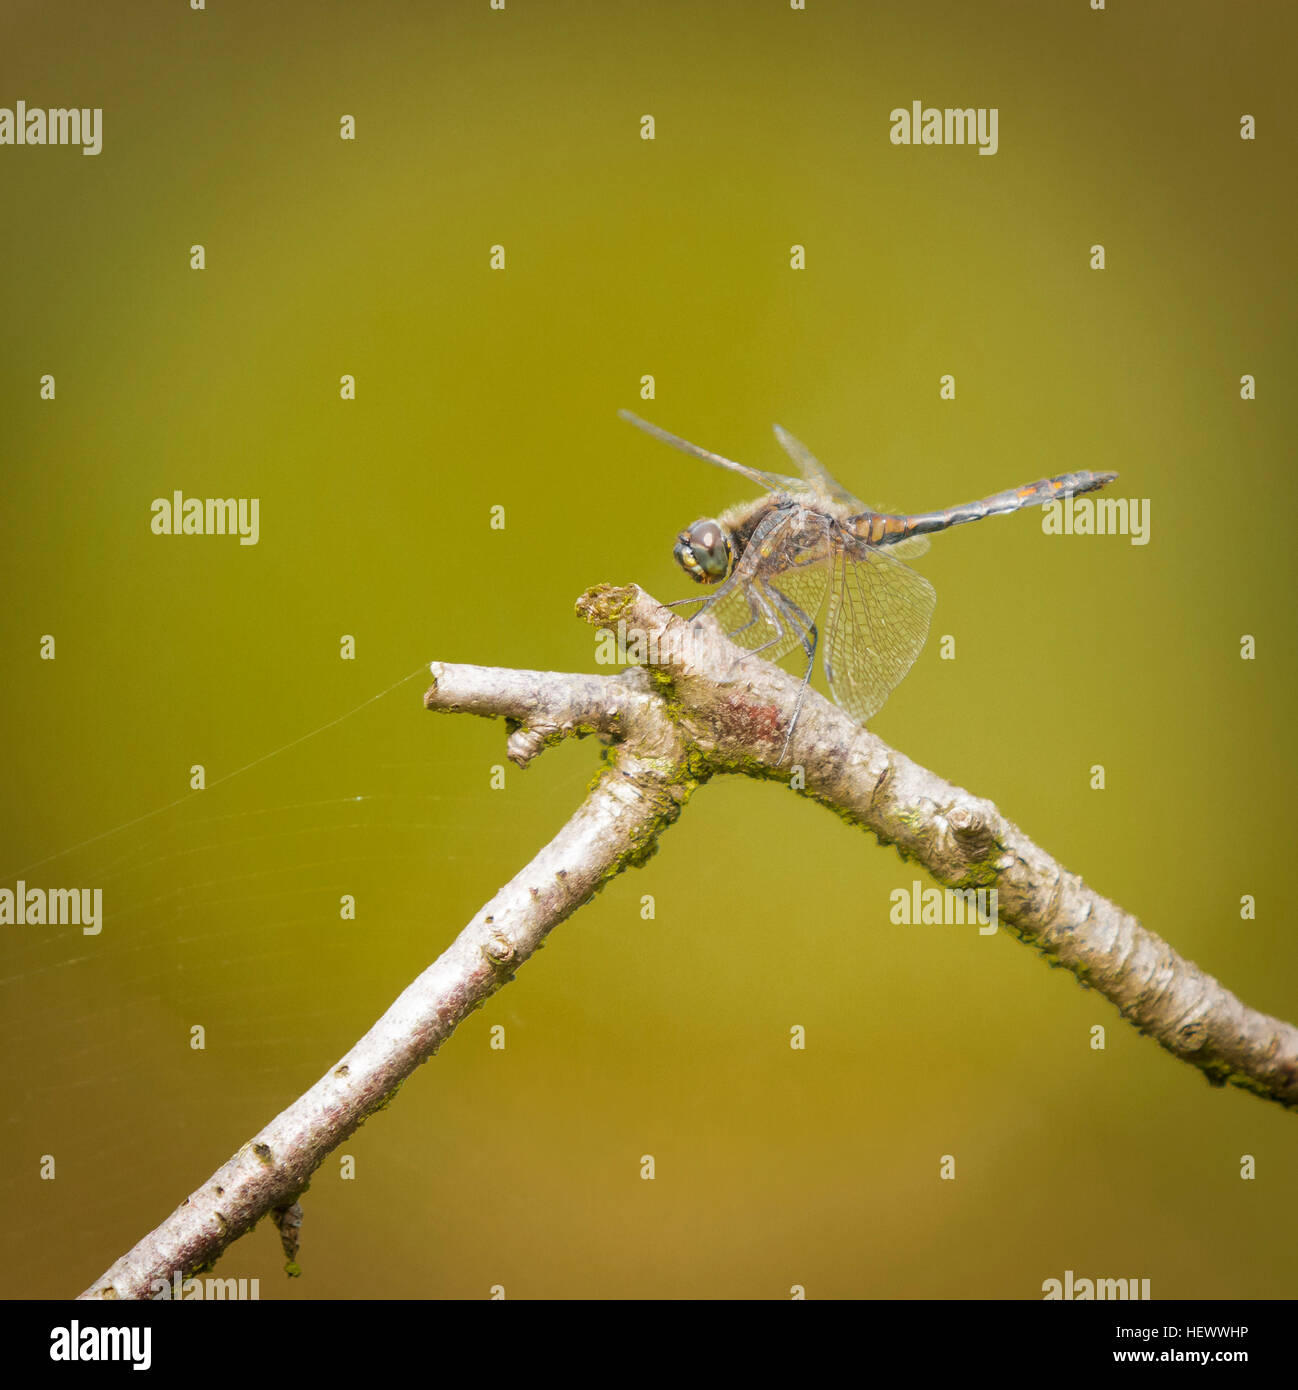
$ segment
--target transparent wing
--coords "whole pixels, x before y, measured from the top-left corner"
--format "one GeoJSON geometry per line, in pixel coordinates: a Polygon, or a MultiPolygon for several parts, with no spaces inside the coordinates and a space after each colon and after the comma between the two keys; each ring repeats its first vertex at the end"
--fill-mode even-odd
{"type": "Polygon", "coordinates": [[[732,641],[774,663],[797,651],[800,674],[811,661],[820,645],[820,625],[833,567],[823,559],[816,559],[772,576],[759,571],[724,597],[712,611],[732,641]]]}
{"type": "Polygon", "coordinates": [[[829,518],[792,507],[772,511],[755,530],[735,571],[718,592],[704,600],[699,612],[709,612],[733,641],[773,662],[801,647],[809,663],[818,643],[816,624],[824,604],[831,574],[829,540],[832,524],[829,518]]]}
{"type": "Polygon", "coordinates": [[[792,652],[797,654],[799,673],[810,675],[810,665],[820,648],[825,604],[833,569],[827,558],[818,554],[762,582],[764,592],[778,610],[786,628],[779,640],[761,656],[776,661],[792,652]]]}
{"type": "Polygon", "coordinates": [[[851,505],[857,511],[867,510],[866,505],[843,487],[801,442],[777,423],[773,429],[778,442],[793,461],[803,478],[834,500],[851,505]]]}
{"type": "Polygon", "coordinates": [[[896,547],[878,548],[859,544],[837,550],[823,636],[826,678],[835,701],[863,725],[882,707],[890,693],[907,673],[925,644],[935,602],[935,592],[927,580],[894,557],[896,547]]]}
{"type": "MultiPolygon", "coordinates": [[[[805,479],[835,501],[849,505],[857,512],[873,511],[894,514],[891,509],[879,507],[870,508],[840,484],[803,444],[778,424],[773,427],[777,440],[794,462],[805,479]]],[[[889,546],[889,552],[899,559],[914,559],[926,553],[929,547],[929,539],[924,536],[916,536],[889,546]]]]}
{"type": "Polygon", "coordinates": [[[925,643],[937,597],[929,581],[893,556],[894,547],[872,547],[844,535],[832,520],[793,506],[772,512],[756,529],[733,575],[703,604],[734,642],[774,662],[798,649],[809,659],[820,651],[831,695],[841,707],[862,724],[874,716],[916,660],[925,643]]]}
{"type": "Polygon", "coordinates": [[[888,552],[895,558],[899,560],[909,560],[917,558],[923,555],[928,551],[930,543],[928,537],[918,536],[896,543],[888,547],[888,552]]]}
{"type": "Polygon", "coordinates": [[[691,456],[739,474],[767,491],[778,492],[785,491],[806,492],[806,485],[798,479],[783,476],[752,468],[695,445],[656,426],[627,410],[619,410],[619,416],[651,436],[691,456]]]}

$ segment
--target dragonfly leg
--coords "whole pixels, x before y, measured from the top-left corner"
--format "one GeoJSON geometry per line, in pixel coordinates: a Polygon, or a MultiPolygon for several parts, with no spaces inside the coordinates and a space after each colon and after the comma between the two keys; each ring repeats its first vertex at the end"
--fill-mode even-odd
{"type": "Polygon", "coordinates": [[[795,603],[785,595],[776,590],[772,590],[772,594],[778,607],[782,610],[785,617],[794,620],[801,629],[800,643],[808,659],[808,678],[811,671],[819,638],[816,623],[795,603]]]}
{"type": "Polygon", "coordinates": [[[731,633],[732,637],[748,628],[760,617],[764,617],[777,631],[777,635],[738,660],[743,661],[749,656],[756,656],[785,638],[790,628],[796,635],[807,660],[792,718],[789,722],[777,765],[783,761],[803,707],[813,671],[819,640],[818,625],[798,604],[774,587],[764,588],[764,592],[756,592],[757,585],[746,588],[752,618],[749,623],[731,633]]]}
{"type": "Polygon", "coordinates": [[[807,658],[807,664],[801,683],[794,711],[789,723],[778,763],[783,762],[803,707],[813,671],[819,638],[817,625],[802,609],[786,596],[776,592],[776,603],[786,610],[786,615],[801,621],[801,646],[807,658]]]}
{"type": "Polygon", "coordinates": [[[749,655],[756,655],[783,640],[787,634],[777,606],[784,597],[771,590],[771,596],[777,600],[775,609],[768,603],[764,594],[758,591],[757,585],[745,585],[744,591],[751,615],[748,623],[730,631],[727,635],[733,641],[750,628],[761,618],[776,632],[773,637],[758,647],[750,649],[749,655]]]}
{"type": "MultiPolygon", "coordinates": [[[[721,600],[728,596],[736,586],[737,580],[736,576],[732,576],[719,589],[702,600],[702,605],[697,616],[701,616],[712,608],[721,600]]],[[[749,586],[745,585],[745,593],[747,598],[749,586]]],[[[751,611],[751,597],[749,597],[750,609],[751,611]]]]}
{"type": "Polygon", "coordinates": [[[782,764],[787,753],[790,742],[801,713],[809,687],[810,673],[810,667],[800,687],[792,718],[789,723],[779,759],[777,765],[782,764]]]}
{"type": "MultiPolygon", "coordinates": [[[[674,601],[664,606],[672,607],[687,603],[698,603],[702,605],[690,620],[697,620],[733,591],[738,584],[741,588],[750,613],[749,621],[734,629],[729,630],[726,635],[733,641],[762,618],[776,630],[776,635],[771,641],[779,641],[785,634],[778,617],[756,590],[756,585],[735,573],[717,591],[702,599],[694,598],[674,601]]],[[[760,650],[772,644],[768,642],[760,650]]]]}
{"type": "MultiPolygon", "coordinates": [[[[755,597],[753,587],[748,585],[744,590],[750,613],[749,621],[741,626],[730,631],[727,635],[733,641],[746,632],[760,619],[764,619],[773,626],[778,626],[778,621],[760,596],[755,597]]],[[[784,635],[782,629],[771,640],[755,650],[760,652],[784,635]]]]}

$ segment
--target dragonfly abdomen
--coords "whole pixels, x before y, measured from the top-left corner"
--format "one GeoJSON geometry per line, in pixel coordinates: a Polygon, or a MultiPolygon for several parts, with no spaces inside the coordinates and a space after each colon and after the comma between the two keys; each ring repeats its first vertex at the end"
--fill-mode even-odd
{"type": "Polygon", "coordinates": [[[947,509],[908,515],[892,515],[869,513],[850,519],[857,535],[869,544],[884,545],[901,541],[909,537],[929,534],[990,516],[1009,513],[1031,506],[1042,505],[1069,496],[1095,491],[1116,479],[1117,473],[1078,471],[1042,480],[947,509]]]}

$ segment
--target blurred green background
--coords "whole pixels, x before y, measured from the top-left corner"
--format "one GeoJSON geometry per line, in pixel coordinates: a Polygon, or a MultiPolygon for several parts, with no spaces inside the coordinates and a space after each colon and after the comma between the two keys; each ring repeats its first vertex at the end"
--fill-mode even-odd
{"type": "MultiPolygon", "coordinates": [[[[30,927],[0,931],[6,1090],[0,1189],[6,1296],[76,1294],[336,1059],[575,808],[598,761],[593,744],[563,745],[492,791],[503,726],[422,711],[423,674],[300,743],[431,659],[591,671],[595,640],[571,603],[591,583],[637,581],[663,600],[690,592],[670,553],[678,528],[749,495],[743,484],[644,439],[614,417],[622,405],[756,467],[783,468],[769,425],[785,423],[863,497],[910,509],[940,507],[1070,468],[1117,468],[1119,495],[1150,500],[1152,539],[1044,537],[1037,512],[950,532],[921,564],[940,596],[928,648],[872,727],[898,749],[997,804],[1055,855],[1262,1011],[1298,1018],[1298,940],[1289,903],[1294,575],[1295,136],[1290,65],[1298,21],[1292,5],[1027,4],[544,3],[378,4],[10,4],[0,10],[0,104],[102,106],[103,152],[0,147],[0,394],[5,766],[0,882],[104,888],[103,934],[30,927]],[[999,108],[1000,152],[891,146],[888,112],[912,102],[999,108]],[[151,535],[149,502],[173,493],[260,498],[261,543],[151,535]]],[[[1051,1276],[1146,1277],[1156,1298],[1295,1295],[1295,1118],[1241,1093],[1216,1091],[1019,943],[966,928],[891,926],[889,893],[917,877],[895,854],[782,788],[733,779],[703,788],[649,865],[612,883],[348,1143],[354,1182],[329,1158],[306,1197],[301,1279],[289,1282],[269,1223],[229,1249],[217,1272],[261,1279],[262,1298],[643,1296],[1034,1298],[1051,1276]]]]}

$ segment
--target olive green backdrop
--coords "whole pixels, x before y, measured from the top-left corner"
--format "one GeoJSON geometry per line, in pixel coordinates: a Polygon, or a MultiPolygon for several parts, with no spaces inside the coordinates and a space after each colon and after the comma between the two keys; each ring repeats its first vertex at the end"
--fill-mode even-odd
{"type": "MultiPolygon", "coordinates": [[[[0,928],[5,1076],[0,1197],[8,1296],[77,1293],[336,1059],[576,806],[598,762],[592,743],[564,745],[492,790],[503,726],[422,712],[422,674],[330,726],[431,659],[591,671],[595,642],[571,603],[591,583],[636,581],[664,600],[689,592],[670,554],[679,527],[749,495],[743,483],[644,439],[614,417],[620,406],[757,467],[782,468],[770,422],[787,425],[865,498],[911,509],[944,506],[1066,469],[1118,469],[1117,495],[1150,501],[1151,539],[1046,537],[1035,512],[950,532],[920,564],[940,596],[929,647],[873,725],[893,746],[997,804],[1041,844],[1259,1009],[1298,1018],[1298,938],[1290,905],[1293,722],[1295,189],[1291,5],[1028,4],[632,3],[252,4],[8,4],[0,18],[0,104],[102,106],[103,151],[0,147],[3,884],[103,887],[105,930],[0,928]],[[890,145],[888,112],[913,102],[999,108],[999,153],[890,145]],[[174,492],[260,499],[260,542],[152,536],[149,503],[174,492]]],[[[261,1297],[788,1297],[1036,1297],[1051,1276],[1148,1277],[1155,1298],[1295,1295],[1295,1118],[1203,1078],[1124,1025],[1111,1006],[1004,934],[890,924],[888,895],[917,871],[787,789],[735,780],[704,787],[648,865],[611,883],[351,1141],[354,1181],[330,1157],[306,1196],[301,1279],[288,1281],[268,1223],[227,1251],[220,1274],[261,1278],[261,1297]]]]}

